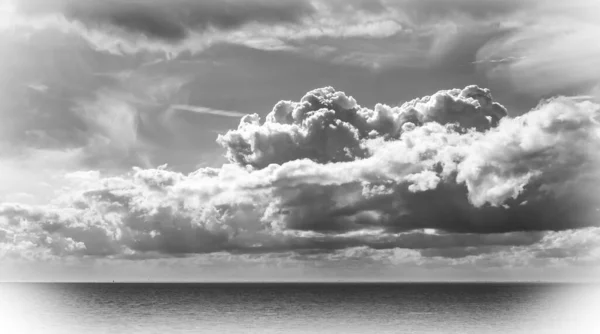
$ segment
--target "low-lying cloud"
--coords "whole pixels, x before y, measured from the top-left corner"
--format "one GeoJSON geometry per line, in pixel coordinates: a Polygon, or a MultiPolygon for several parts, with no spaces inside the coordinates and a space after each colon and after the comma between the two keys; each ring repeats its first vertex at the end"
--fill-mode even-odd
{"type": "Polygon", "coordinates": [[[353,98],[328,86],[308,92],[299,102],[280,101],[262,122],[257,114],[242,117],[239,127],[217,138],[231,162],[219,168],[203,168],[187,175],[166,169],[135,169],[128,175],[106,177],[94,172],[69,174],[70,183],[51,204],[40,206],[5,203],[0,205],[0,257],[21,258],[74,257],[142,258],[214,253],[320,255],[339,256],[356,249],[385,252],[403,249],[424,258],[472,259],[492,263],[496,260],[522,262],[547,259],[592,260],[597,256],[599,200],[596,194],[600,181],[598,166],[600,144],[599,105],[589,101],[558,98],[545,101],[521,117],[510,117],[502,105],[494,101],[490,91],[476,86],[438,92],[395,107],[379,104],[372,109],[360,106],[353,98]]]}

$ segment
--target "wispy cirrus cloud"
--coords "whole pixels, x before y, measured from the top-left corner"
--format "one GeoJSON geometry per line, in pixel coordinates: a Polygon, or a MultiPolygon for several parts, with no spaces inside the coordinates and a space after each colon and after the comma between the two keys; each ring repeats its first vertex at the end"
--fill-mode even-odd
{"type": "Polygon", "coordinates": [[[600,49],[594,41],[600,30],[600,26],[596,18],[600,13],[600,7],[597,1],[578,0],[567,3],[540,0],[527,3],[507,19],[512,21],[510,30],[505,36],[488,42],[477,52],[477,62],[480,69],[485,72],[490,79],[510,84],[519,92],[537,97],[550,96],[560,93],[572,93],[590,92],[600,81],[599,63],[600,49]],[[493,60],[500,58],[504,61],[498,62],[493,60]]]}
{"type": "Polygon", "coordinates": [[[41,93],[43,93],[47,92],[49,88],[45,85],[40,83],[32,83],[25,86],[35,91],[37,91],[41,93]]]}
{"type": "Polygon", "coordinates": [[[169,106],[167,113],[182,112],[187,112],[201,114],[208,114],[221,116],[228,117],[241,117],[247,115],[236,111],[223,110],[215,109],[202,106],[177,104],[169,106]]]}

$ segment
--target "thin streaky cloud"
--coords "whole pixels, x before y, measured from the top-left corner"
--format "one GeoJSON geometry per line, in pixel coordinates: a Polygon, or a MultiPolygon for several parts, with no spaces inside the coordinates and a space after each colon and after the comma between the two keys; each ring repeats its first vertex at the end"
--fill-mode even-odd
{"type": "Polygon", "coordinates": [[[170,105],[168,112],[178,112],[176,111],[184,112],[188,112],[202,114],[209,114],[222,116],[227,117],[241,117],[247,114],[245,114],[240,112],[216,109],[211,108],[203,106],[188,105],[180,104],[170,105]]]}
{"type": "Polygon", "coordinates": [[[516,61],[525,59],[528,57],[520,57],[510,56],[512,57],[508,57],[496,59],[486,59],[474,61],[473,60],[472,64],[489,63],[504,63],[516,61]]]}
{"type": "Polygon", "coordinates": [[[27,85],[25,85],[29,88],[36,91],[44,93],[48,91],[49,87],[43,84],[39,83],[32,83],[27,85]]]}
{"type": "Polygon", "coordinates": [[[578,95],[576,96],[568,96],[567,98],[571,99],[575,101],[595,100],[597,99],[597,97],[592,95],[578,95]]]}

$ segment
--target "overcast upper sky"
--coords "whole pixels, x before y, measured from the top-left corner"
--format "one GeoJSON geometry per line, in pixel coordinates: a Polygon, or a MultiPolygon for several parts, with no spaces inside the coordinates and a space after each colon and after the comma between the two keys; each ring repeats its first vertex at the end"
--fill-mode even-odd
{"type": "Polygon", "coordinates": [[[504,0],[0,0],[0,280],[499,280],[572,280],[592,277],[600,262],[600,103],[600,20],[600,3],[594,0],[504,0]]]}

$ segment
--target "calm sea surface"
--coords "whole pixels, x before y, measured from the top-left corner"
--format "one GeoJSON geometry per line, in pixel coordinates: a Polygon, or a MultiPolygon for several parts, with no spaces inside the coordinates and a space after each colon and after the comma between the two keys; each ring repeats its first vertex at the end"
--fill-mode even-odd
{"type": "Polygon", "coordinates": [[[589,285],[511,284],[363,283],[359,284],[341,283],[334,284],[316,283],[230,283],[224,284],[204,283],[198,284],[78,283],[21,284],[5,283],[0,285],[0,333],[214,333],[496,333],[600,333],[600,329],[594,321],[600,314],[595,301],[599,301],[598,287],[589,285]]]}

